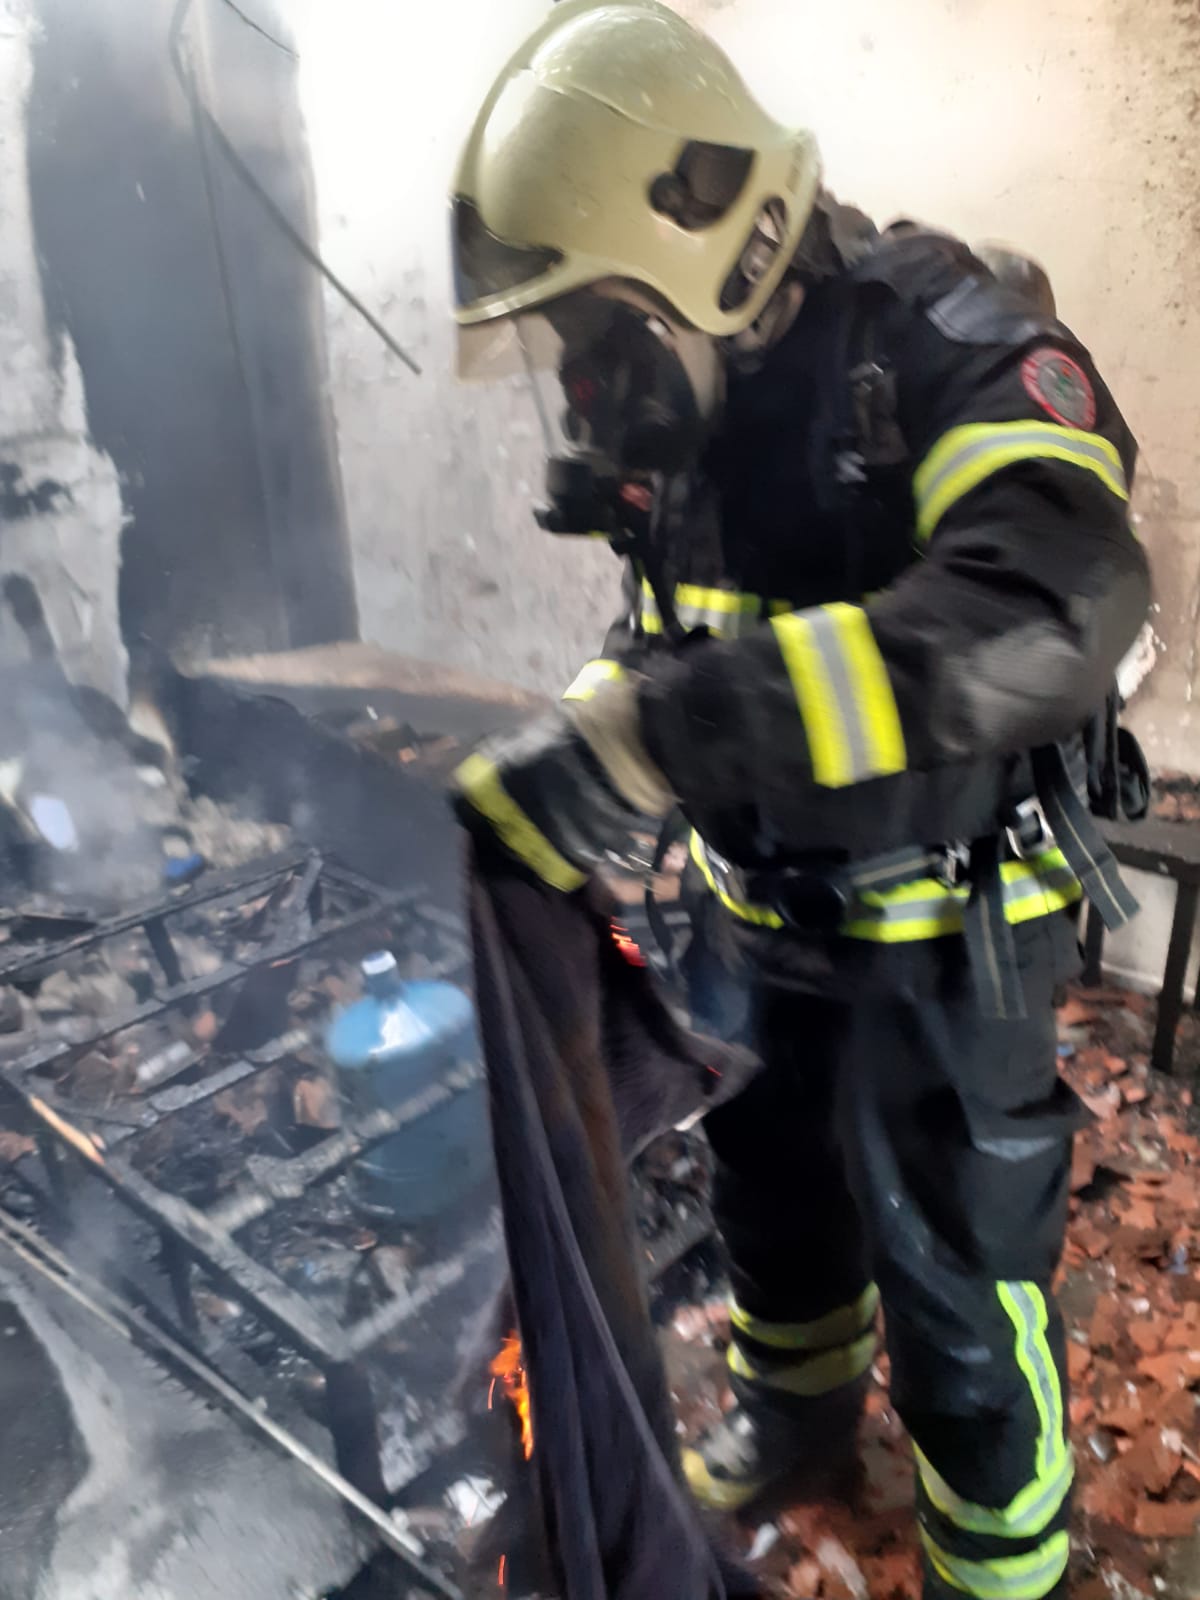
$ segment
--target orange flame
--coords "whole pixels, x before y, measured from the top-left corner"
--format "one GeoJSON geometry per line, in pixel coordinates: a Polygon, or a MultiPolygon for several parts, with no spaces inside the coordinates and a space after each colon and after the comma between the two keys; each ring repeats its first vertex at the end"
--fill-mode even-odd
{"type": "Polygon", "coordinates": [[[646,959],[638,945],[626,927],[615,920],[610,922],[610,931],[614,944],[628,963],[633,966],[643,968],[647,965],[646,959]]]}
{"type": "Polygon", "coordinates": [[[522,1356],[521,1340],[515,1332],[506,1336],[500,1350],[489,1365],[493,1378],[488,1403],[490,1409],[494,1399],[496,1380],[501,1383],[505,1395],[517,1412],[521,1430],[521,1441],[525,1459],[530,1459],[533,1452],[533,1432],[529,1391],[522,1356]]]}
{"type": "Polygon", "coordinates": [[[503,1555],[499,1558],[498,1577],[498,1582],[501,1589],[506,1585],[507,1557],[503,1555]]]}

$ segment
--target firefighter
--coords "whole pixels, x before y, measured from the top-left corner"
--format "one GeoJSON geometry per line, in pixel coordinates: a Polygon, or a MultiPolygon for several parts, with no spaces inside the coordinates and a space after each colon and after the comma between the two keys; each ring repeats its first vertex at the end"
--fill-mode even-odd
{"type": "Polygon", "coordinates": [[[1148,610],[1148,570],[1128,517],[1136,445],[1085,348],[1055,317],[1004,286],[955,238],[910,225],[883,232],[824,190],[815,141],[768,118],[716,46],[656,0],[560,3],[498,76],[469,137],[452,198],[457,316],[469,362],[519,360],[548,442],[546,528],[607,537],[627,564],[623,615],[551,716],[472,755],[456,775],[458,814],[557,892],[573,893],[627,848],[631,829],[681,808],[704,904],[687,960],[697,1017],[754,1044],[766,1066],[746,1093],[708,1119],[717,1164],[715,1206],[731,1269],[733,1409],[683,1460],[690,1484],[705,1504],[735,1511],[786,1477],[850,1454],[883,1308],[894,1401],[915,1442],[926,1595],[1039,1600],[1065,1583],[1071,1478],[1063,1330],[1050,1290],[1064,1235],[1076,1101],[1057,1077],[1053,995],[1078,959],[1073,917],[1084,893],[1113,926],[1134,910],[1081,800],[1080,736],[1148,610]]]}

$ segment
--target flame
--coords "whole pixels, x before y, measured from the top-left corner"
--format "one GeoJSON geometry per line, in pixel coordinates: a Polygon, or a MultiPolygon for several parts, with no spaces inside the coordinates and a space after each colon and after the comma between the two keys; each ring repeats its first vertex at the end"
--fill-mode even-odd
{"type": "Polygon", "coordinates": [[[503,1555],[499,1558],[498,1577],[499,1587],[504,1588],[506,1581],[507,1557],[503,1555]]]}
{"type": "Polygon", "coordinates": [[[645,957],[626,927],[613,920],[610,924],[611,937],[617,948],[628,963],[636,967],[643,968],[647,965],[645,957]]]}
{"type": "Polygon", "coordinates": [[[533,1432],[529,1391],[522,1356],[521,1340],[515,1332],[506,1336],[500,1349],[490,1364],[493,1381],[489,1392],[488,1407],[492,1408],[497,1380],[501,1383],[505,1395],[517,1412],[521,1430],[521,1441],[525,1459],[530,1459],[533,1452],[533,1432]]]}

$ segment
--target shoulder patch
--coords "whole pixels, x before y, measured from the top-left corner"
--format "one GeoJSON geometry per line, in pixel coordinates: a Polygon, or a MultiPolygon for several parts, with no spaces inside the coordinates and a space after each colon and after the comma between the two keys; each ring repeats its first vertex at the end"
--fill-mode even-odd
{"type": "Polygon", "coordinates": [[[1096,420],[1097,408],[1093,385],[1080,364],[1058,349],[1042,346],[1032,351],[1023,361],[1021,371],[1024,388],[1032,400],[1059,423],[1069,427],[1091,430],[1096,420]]]}

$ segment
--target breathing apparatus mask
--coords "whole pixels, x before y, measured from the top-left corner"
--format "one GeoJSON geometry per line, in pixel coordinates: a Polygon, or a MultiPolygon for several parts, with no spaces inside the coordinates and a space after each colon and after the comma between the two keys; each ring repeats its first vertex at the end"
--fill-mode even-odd
{"type": "Polygon", "coordinates": [[[460,330],[460,376],[489,377],[524,374],[516,392],[533,410],[546,449],[546,502],[536,513],[539,524],[554,535],[605,536],[619,553],[644,557],[656,523],[678,499],[680,482],[693,477],[725,392],[722,357],[717,340],[684,325],[646,291],[619,281],[586,288],[502,321],[460,330]]]}

